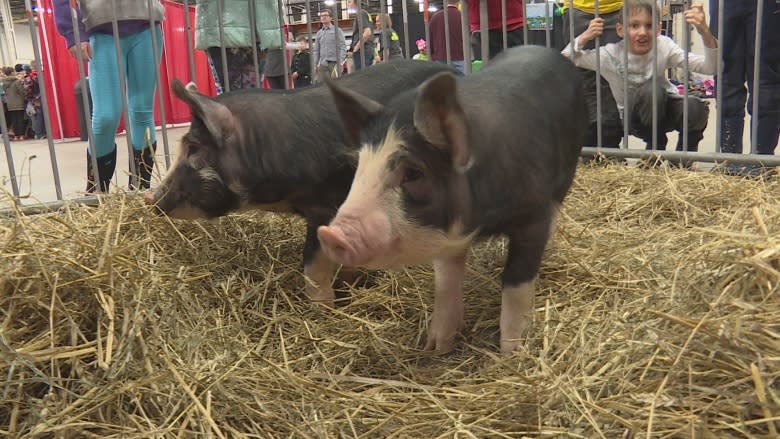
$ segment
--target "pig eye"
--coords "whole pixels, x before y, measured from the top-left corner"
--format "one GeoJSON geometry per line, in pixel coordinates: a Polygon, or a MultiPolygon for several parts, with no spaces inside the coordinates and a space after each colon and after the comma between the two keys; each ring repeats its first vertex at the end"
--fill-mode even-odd
{"type": "Polygon", "coordinates": [[[401,184],[410,183],[419,180],[423,177],[423,173],[419,170],[415,168],[411,167],[405,167],[403,178],[401,184]]]}

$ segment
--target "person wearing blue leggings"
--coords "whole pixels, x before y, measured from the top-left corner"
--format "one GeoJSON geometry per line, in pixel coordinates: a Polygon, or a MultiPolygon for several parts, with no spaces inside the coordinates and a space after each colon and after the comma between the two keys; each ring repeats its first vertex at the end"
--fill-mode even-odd
{"type": "Polygon", "coordinates": [[[150,10],[148,1],[130,0],[81,0],[78,12],[79,36],[81,41],[76,42],[71,17],[70,0],[55,0],[53,4],[57,29],[66,40],[71,55],[75,58],[80,50],[84,60],[89,60],[89,87],[93,103],[92,126],[99,180],[99,187],[96,181],[90,150],[87,151],[87,192],[107,191],[115,170],[117,151],[115,137],[122,111],[122,92],[126,93],[130,126],[128,130],[132,141],[135,174],[131,172],[129,188],[149,189],[156,142],[154,115],[154,92],[160,60],[154,58],[152,31],[156,34],[159,55],[162,51],[161,21],[165,10],[159,0],[152,0],[150,10]],[[118,24],[118,37],[126,90],[121,90],[112,21],[115,10],[118,24]],[[150,15],[156,24],[150,28],[150,15]]]}
{"type": "Polygon", "coordinates": [[[721,152],[734,153],[742,153],[746,108],[751,117],[757,118],[757,143],[751,151],[761,154],[773,155],[778,143],[778,136],[780,132],[780,0],[763,0],[763,23],[757,23],[757,0],[723,0],[723,16],[719,18],[719,0],[710,0],[711,28],[714,35],[718,36],[719,20],[723,23],[723,35],[718,37],[722,44],[722,75],[717,78],[716,86],[721,88],[722,102],[721,142],[720,146],[721,152]],[[761,26],[761,51],[759,61],[758,114],[752,114],[753,105],[755,44],[756,29],[761,26]]]}

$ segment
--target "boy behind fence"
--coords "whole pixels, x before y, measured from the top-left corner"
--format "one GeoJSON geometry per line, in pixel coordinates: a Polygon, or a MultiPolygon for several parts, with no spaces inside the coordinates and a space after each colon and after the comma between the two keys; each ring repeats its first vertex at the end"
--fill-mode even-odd
{"type": "MultiPolygon", "coordinates": [[[[684,66],[685,51],[670,38],[660,35],[661,21],[654,15],[653,0],[626,0],[623,7],[627,10],[628,23],[624,24],[623,12],[619,16],[616,31],[623,40],[617,43],[608,44],[597,49],[585,50],[580,49],[604,32],[604,19],[594,17],[586,30],[563,50],[563,54],[572,59],[578,67],[596,70],[596,50],[600,50],[600,74],[607,80],[617,104],[621,117],[625,119],[624,96],[629,95],[630,119],[630,132],[645,141],[648,149],[652,149],[653,92],[657,92],[657,149],[665,149],[667,141],[666,133],[676,129],[680,134],[677,146],[678,151],[683,150],[683,109],[684,99],[663,75],[667,68],[684,66]],[[657,51],[657,65],[653,68],[653,46],[657,51]],[[624,75],[628,75],[628,90],[624,90],[624,75]],[[628,64],[626,70],[624,54],[628,49],[628,64]],[[656,34],[652,33],[654,21],[656,25],[656,34]]],[[[696,4],[684,12],[685,21],[694,27],[701,36],[705,47],[705,56],[688,53],[689,71],[705,74],[716,74],[719,45],[707,26],[702,5],[696,4]]],[[[688,151],[696,151],[708,122],[709,108],[706,102],[690,95],[688,101],[688,151]]]]}

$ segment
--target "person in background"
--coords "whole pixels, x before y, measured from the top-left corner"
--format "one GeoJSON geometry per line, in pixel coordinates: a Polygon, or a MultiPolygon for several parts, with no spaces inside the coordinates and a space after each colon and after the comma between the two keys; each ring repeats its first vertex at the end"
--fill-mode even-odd
{"type": "Polygon", "coordinates": [[[339,27],[333,23],[332,15],[330,10],[326,9],[321,11],[319,15],[322,25],[314,37],[314,50],[313,54],[318,83],[324,81],[325,77],[339,75],[347,55],[345,38],[343,33],[339,27]]]}
{"type": "Polygon", "coordinates": [[[286,81],[285,74],[285,64],[287,61],[287,57],[286,50],[280,49],[269,49],[265,55],[266,63],[265,61],[264,75],[268,82],[271,89],[286,89],[285,83],[286,81]]]}
{"type": "MultiPolygon", "coordinates": [[[[696,151],[708,121],[709,110],[707,102],[692,96],[688,97],[689,118],[687,126],[683,126],[683,115],[684,99],[663,75],[667,68],[681,67],[685,59],[685,51],[669,37],[660,35],[660,20],[654,12],[654,0],[625,0],[624,7],[627,11],[628,22],[624,24],[622,12],[617,19],[616,30],[622,41],[591,49],[582,49],[591,41],[605,32],[605,20],[599,17],[591,20],[588,28],[563,50],[563,54],[572,59],[577,66],[593,70],[596,68],[596,54],[598,50],[601,73],[607,81],[616,100],[621,116],[626,117],[622,104],[624,96],[629,96],[631,103],[629,130],[647,143],[647,149],[652,149],[653,127],[653,95],[657,94],[657,147],[662,150],[666,148],[666,132],[675,130],[680,133],[677,150],[683,150],[683,133],[687,130],[689,151],[696,151]],[[623,66],[624,54],[628,50],[628,66],[623,66]],[[654,65],[653,47],[655,46],[658,64],[654,65]],[[624,75],[628,75],[628,90],[624,85],[624,75]],[[652,34],[654,22],[656,26],[656,33],[652,34]]],[[[684,12],[684,20],[694,27],[701,36],[705,49],[704,56],[688,52],[689,69],[693,72],[712,75],[717,70],[718,42],[709,31],[702,5],[696,4],[684,12]]]]}
{"type": "Polygon", "coordinates": [[[32,127],[35,139],[46,138],[42,106],[38,76],[37,65],[36,60],[31,60],[30,65],[23,66],[27,74],[22,82],[25,92],[27,102],[26,111],[32,122],[32,127]]]}
{"type": "Polygon", "coordinates": [[[427,42],[423,39],[416,40],[416,46],[418,51],[419,52],[412,57],[413,60],[418,60],[425,61],[429,60],[429,56],[427,50],[427,42]]]}
{"type": "MultiPolygon", "coordinates": [[[[378,14],[376,17],[376,28],[381,31],[382,36],[379,40],[380,47],[387,40],[389,55],[389,59],[403,59],[404,57],[400,42],[400,38],[396,31],[392,27],[392,18],[387,14],[378,14]]],[[[379,58],[382,62],[384,55],[384,50],[379,50],[379,58]]]]}
{"type": "MultiPolygon", "coordinates": [[[[601,146],[607,148],[618,148],[623,136],[623,127],[616,103],[608,84],[603,76],[597,78],[597,73],[592,70],[579,68],[582,78],[585,95],[589,110],[589,125],[587,137],[584,142],[585,146],[598,146],[598,122],[596,82],[600,81],[602,137],[601,146]]],[[[595,0],[573,0],[573,8],[569,8],[570,2],[564,2],[565,12],[563,18],[563,41],[569,41],[572,36],[576,37],[586,30],[589,24],[595,17],[595,0]]],[[[600,0],[599,5],[599,16],[604,22],[604,32],[600,35],[598,43],[601,47],[607,44],[616,43],[621,40],[616,31],[617,21],[622,18],[622,12],[623,0],[600,0]]],[[[592,39],[583,49],[594,49],[596,41],[592,39]]]]}
{"type": "Polygon", "coordinates": [[[159,0],[148,1],[117,0],[118,35],[127,89],[121,91],[112,23],[113,11],[112,2],[101,0],[81,0],[77,9],[80,40],[76,42],[69,0],[54,0],[53,6],[57,29],[65,39],[72,57],[76,58],[78,51],[89,64],[89,86],[93,102],[92,125],[100,183],[96,181],[89,149],[87,153],[87,192],[93,192],[97,188],[102,191],[107,191],[115,169],[117,151],[115,137],[122,111],[122,101],[120,93],[125,93],[127,97],[135,174],[131,171],[129,187],[138,189],[149,188],[154,163],[153,158],[157,146],[153,111],[156,74],[160,60],[153,57],[152,32],[156,34],[158,53],[162,53],[162,42],[161,23],[165,11],[159,0]],[[150,16],[154,22],[154,26],[150,28],[150,16]]]}
{"type": "Polygon", "coordinates": [[[367,4],[361,3],[360,16],[357,15],[358,10],[354,0],[350,0],[348,4],[348,10],[350,14],[356,16],[353,20],[353,30],[350,49],[354,65],[354,70],[357,71],[372,65],[374,57],[374,34],[373,21],[365,8],[367,4]]]}
{"type": "MultiPolygon", "coordinates": [[[[716,87],[720,88],[722,93],[721,110],[722,114],[720,151],[726,153],[742,153],[746,109],[751,118],[757,118],[757,144],[752,146],[757,154],[774,155],[780,133],[780,2],[769,0],[763,2],[763,23],[757,23],[757,5],[755,0],[728,0],[723,2],[723,17],[718,16],[718,0],[710,0],[710,12],[712,16],[710,28],[722,43],[721,57],[722,73],[716,80],[716,87]],[[761,29],[761,40],[759,64],[758,114],[752,114],[753,109],[755,34],[759,25],[761,29]],[[720,20],[723,24],[723,35],[717,35],[720,20]]],[[[756,175],[766,172],[761,166],[744,166],[728,165],[726,173],[756,175]]]]}
{"type": "Polygon", "coordinates": [[[4,87],[5,87],[4,83],[7,76],[6,72],[10,71],[12,74],[14,69],[7,66],[3,66],[0,70],[0,100],[2,101],[3,109],[3,116],[6,122],[7,127],[10,120],[10,115],[8,111],[6,96],[4,87]]]}
{"type": "MultiPolygon", "coordinates": [[[[482,0],[487,2],[488,18],[489,57],[493,58],[504,49],[503,44],[503,31],[502,0],[482,0]]],[[[523,34],[524,18],[523,0],[506,0],[506,14],[507,48],[524,44],[523,34]]],[[[483,60],[481,53],[481,44],[480,1],[468,1],[468,9],[471,35],[470,40],[474,60],[483,60]]]]}
{"type": "Polygon", "coordinates": [[[310,85],[312,81],[311,72],[311,61],[310,63],[311,54],[309,50],[309,46],[306,35],[299,35],[296,39],[298,47],[292,59],[291,67],[290,71],[291,77],[294,83],[294,88],[302,88],[310,85]]]}
{"type": "MultiPolygon", "coordinates": [[[[26,131],[25,108],[25,92],[22,83],[24,72],[15,70],[15,68],[7,67],[4,70],[5,76],[2,81],[3,88],[9,116],[7,120],[8,122],[9,133],[11,140],[26,140],[25,131],[26,131]]],[[[21,65],[18,66],[20,71],[21,65]]]]}
{"type": "Polygon", "coordinates": [[[222,0],[221,17],[215,0],[199,0],[196,8],[195,33],[195,48],[207,52],[218,95],[225,91],[259,87],[259,78],[256,77],[253,52],[257,50],[258,62],[258,71],[261,75],[264,69],[266,49],[279,49],[283,45],[280,29],[278,2],[274,0],[254,0],[255,29],[252,29],[247,0],[222,0]],[[224,78],[224,69],[222,57],[222,48],[223,44],[225,48],[228,78],[224,78]],[[252,35],[254,31],[256,47],[252,47],[252,35]],[[223,40],[220,40],[220,23],[221,23],[223,40]]]}
{"type": "Polygon", "coordinates": [[[459,0],[447,0],[447,5],[446,10],[436,12],[431,18],[429,24],[429,28],[431,43],[430,57],[434,61],[445,63],[447,62],[447,40],[449,40],[450,60],[452,66],[462,73],[464,73],[464,60],[463,37],[461,17],[458,7],[459,0]],[[447,23],[449,27],[449,33],[446,33],[445,24],[445,12],[447,15],[447,23]]]}

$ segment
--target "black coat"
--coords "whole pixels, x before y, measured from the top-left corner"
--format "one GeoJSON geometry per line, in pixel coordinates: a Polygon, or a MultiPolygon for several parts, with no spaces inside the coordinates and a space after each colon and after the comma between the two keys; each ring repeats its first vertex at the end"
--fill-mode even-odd
{"type": "Polygon", "coordinates": [[[296,52],[292,58],[291,73],[297,72],[299,76],[295,80],[295,88],[304,87],[310,85],[312,81],[311,74],[310,51],[304,51],[302,52],[296,52]]]}

